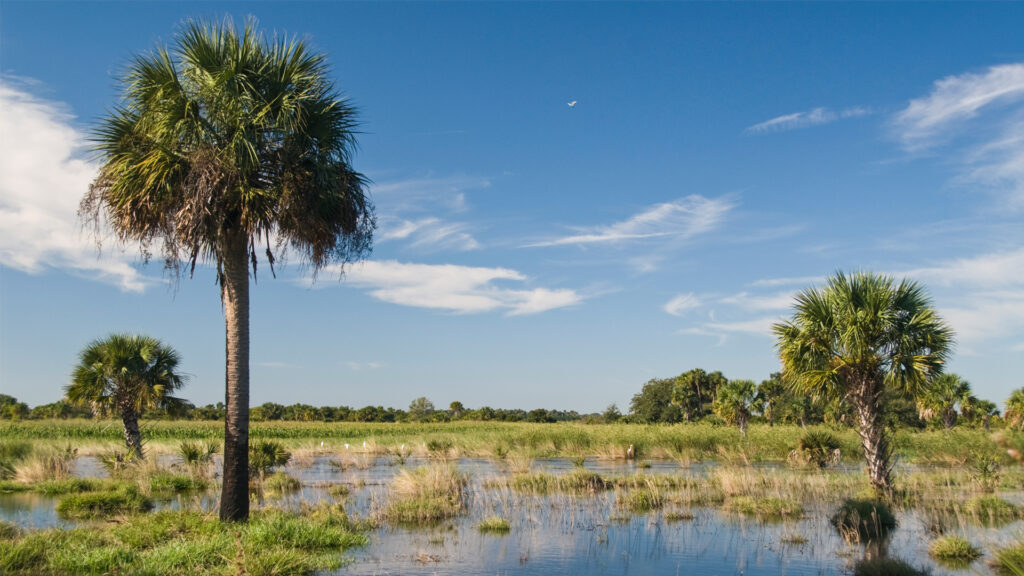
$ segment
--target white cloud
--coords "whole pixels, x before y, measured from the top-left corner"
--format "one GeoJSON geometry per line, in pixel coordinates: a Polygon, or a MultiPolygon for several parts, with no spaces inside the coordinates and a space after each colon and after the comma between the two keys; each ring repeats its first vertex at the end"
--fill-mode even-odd
{"type": "Polygon", "coordinates": [[[981,255],[969,258],[960,258],[947,261],[934,266],[913,269],[899,275],[905,276],[925,282],[939,284],[946,286],[966,286],[991,290],[1015,286],[1024,288],[1024,248],[1015,250],[981,255]]]}
{"type": "Polygon", "coordinates": [[[746,292],[742,292],[738,294],[720,299],[719,303],[736,306],[748,310],[768,311],[775,310],[785,310],[791,308],[794,302],[795,293],[791,291],[785,291],[767,295],[752,295],[746,292]]]}
{"type": "Polygon", "coordinates": [[[809,285],[819,283],[824,279],[820,276],[803,276],[801,277],[775,278],[761,279],[751,283],[751,287],[772,287],[796,285],[809,285]]]}
{"type": "Polygon", "coordinates": [[[857,106],[845,109],[838,112],[823,107],[819,107],[808,111],[793,113],[773,118],[746,128],[748,132],[759,133],[777,132],[786,131],[814,126],[833,122],[838,120],[868,115],[872,113],[871,109],[857,106]]]}
{"type": "Polygon", "coordinates": [[[32,274],[53,268],[66,270],[116,285],[127,291],[142,291],[152,280],[141,275],[130,263],[137,258],[109,242],[105,244],[102,254],[98,254],[95,243],[83,232],[77,216],[78,205],[97,172],[98,166],[82,158],[85,137],[71,125],[73,118],[62,104],[41,99],[13,85],[11,79],[3,78],[0,82],[0,226],[0,264],[32,274]]]}
{"type": "Polygon", "coordinates": [[[463,223],[446,222],[434,217],[428,217],[415,220],[401,220],[393,223],[387,220],[381,225],[382,231],[377,236],[379,241],[384,242],[392,240],[408,240],[411,247],[433,250],[455,250],[466,251],[479,249],[482,245],[467,231],[469,226],[463,223]]]}
{"type": "Polygon", "coordinates": [[[742,333],[765,336],[772,336],[772,325],[778,322],[783,318],[776,316],[765,316],[750,320],[731,322],[713,322],[705,324],[704,328],[710,332],[742,333]]]}
{"type": "Polygon", "coordinates": [[[507,315],[526,315],[574,305],[584,300],[577,292],[568,289],[554,290],[545,288],[515,289],[498,285],[502,281],[525,282],[528,278],[512,269],[462,266],[403,263],[391,261],[362,261],[345,269],[345,280],[351,284],[368,288],[371,296],[383,301],[406,306],[447,310],[458,313],[476,313],[494,310],[505,310],[507,315]]]}
{"type": "Polygon", "coordinates": [[[912,150],[925,148],[934,144],[954,125],[977,116],[983,108],[1015,102],[1024,99],[1024,62],[991,67],[983,73],[975,74],[971,73],[946,77],[935,82],[931,93],[924,97],[911,100],[908,106],[896,116],[895,123],[904,146],[912,150]]]}
{"type": "Polygon", "coordinates": [[[372,370],[381,368],[385,366],[385,364],[380,362],[360,362],[348,361],[350,362],[345,362],[345,366],[354,371],[360,371],[366,369],[372,370]]]}
{"type": "Polygon", "coordinates": [[[712,199],[697,195],[692,195],[674,201],[655,205],[623,221],[604,226],[600,226],[577,229],[579,233],[551,240],[528,244],[527,247],[538,247],[568,245],[611,244],[639,239],[661,238],[688,239],[716,228],[735,205],[731,200],[722,198],[712,199]]]}
{"type": "Polygon", "coordinates": [[[982,73],[971,73],[948,77],[937,81],[928,95],[911,101],[894,119],[893,126],[903,147],[910,152],[928,151],[943,145],[951,147],[946,153],[961,169],[957,182],[973,188],[987,188],[999,194],[1006,200],[1005,208],[1024,209],[1024,94],[1024,62],[990,67],[982,73]]]}
{"type": "Polygon", "coordinates": [[[675,316],[680,316],[687,311],[697,308],[701,305],[701,300],[691,293],[677,295],[664,305],[664,310],[669,314],[675,316]]]}

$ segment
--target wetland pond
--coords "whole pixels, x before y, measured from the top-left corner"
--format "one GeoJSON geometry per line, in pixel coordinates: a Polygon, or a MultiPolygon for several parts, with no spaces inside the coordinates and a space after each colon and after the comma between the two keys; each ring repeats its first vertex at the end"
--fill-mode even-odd
{"type": "MultiPolygon", "coordinates": [[[[991,523],[962,512],[959,505],[973,496],[947,472],[904,469],[899,473],[933,477],[943,503],[910,505],[894,510],[899,525],[884,541],[864,544],[834,528],[832,520],[842,500],[863,486],[862,471],[856,467],[823,471],[791,468],[781,465],[732,465],[594,460],[540,459],[514,462],[480,459],[399,458],[365,455],[342,458],[335,454],[315,453],[282,468],[299,486],[280,492],[254,495],[253,506],[301,510],[320,505],[343,503],[349,517],[373,519],[368,545],[348,551],[352,562],[331,574],[371,575],[398,574],[500,575],[505,574],[811,575],[852,573],[859,560],[882,554],[935,574],[996,574],[989,564],[994,550],[1024,541],[1024,522],[1020,518],[991,523]],[[417,469],[449,472],[458,492],[448,500],[457,510],[433,522],[410,524],[388,516],[401,478],[415,478],[417,469]],[[961,536],[979,548],[984,556],[969,565],[953,566],[938,563],[929,556],[929,545],[939,534],[961,536]],[[488,519],[501,519],[497,526],[481,527],[488,519]],[[558,479],[579,479],[576,484],[558,479]]],[[[0,520],[31,529],[82,525],[59,517],[54,508],[59,498],[24,492],[0,495],[0,520]]],[[[217,490],[182,493],[154,502],[155,508],[217,510],[217,490]]],[[[104,477],[108,474],[94,457],[78,457],[73,472],[80,477],[104,477]]],[[[1024,492],[1003,487],[997,495],[1013,505],[1024,506],[1024,492]]],[[[161,466],[177,467],[176,456],[159,456],[161,466]]]]}

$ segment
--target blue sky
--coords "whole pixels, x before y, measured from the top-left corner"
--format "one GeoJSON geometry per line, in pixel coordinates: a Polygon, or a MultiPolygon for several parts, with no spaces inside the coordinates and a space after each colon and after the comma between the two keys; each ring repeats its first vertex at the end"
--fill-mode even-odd
{"type": "Polygon", "coordinates": [[[118,98],[118,75],[132,55],[169,41],[184,18],[257,17],[263,28],[301,35],[329,56],[336,85],[360,108],[363,133],[354,166],[370,177],[380,225],[372,258],[340,275],[329,269],[313,285],[297,260],[275,279],[263,274],[252,291],[252,402],[404,406],[421,394],[442,405],[600,410],[614,401],[624,408],[646,380],[700,367],[758,381],[779,368],[768,326],[788,314],[793,294],[839,269],[879,271],[922,281],[959,337],[949,369],[967,378],[979,395],[1001,402],[1024,379],[1024,89],[1023,4],[828,4],[232,3],[45,3],[5,1],[0,11],[0,389],[33,405],[58,400],[79,351],[88,341],[115,331],[147,332],[178,348],[193,379],[183,395],[202,405],[223,399],[223,319],[212,273],[207,268],[173,286],[156,263],[140,266],[137,249],[105,243],[99,256],[74,213],[97,168],[86,147],[90,128],[118,98]]]}

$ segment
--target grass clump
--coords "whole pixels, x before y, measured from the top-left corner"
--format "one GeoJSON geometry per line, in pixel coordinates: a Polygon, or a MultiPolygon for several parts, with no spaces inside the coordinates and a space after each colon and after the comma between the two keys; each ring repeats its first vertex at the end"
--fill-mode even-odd
{"type": "Polygon", "coordinates": [[[854,565],[853,576],[928,576],[930,572],[915,567],[900,559],[884,557],[878,557],[859,561],[854,565]]]}
{"type": "Polygon", "coordinates": [[[833,524],[847,540],[853,542],[868,541],[883,538],[897,526],[896,518],[884,503],[878,501],[849,499],[844,501],[832,519],[833,524]]]}
{"type": "Polygon", "coordinates": [[[293,492],[298,490],[302,487],[300,481],[289,475],[283,472],[278,472],[266,477],[263,483],[264,489],[269,492],[284,493],[293,492]]]}
{"type": "Polygon", "coordinates": [[[510,532],[510,525],[509,521],[499,516],[492,516],[485,519],[478,524],[477,528],[480,532],[504,534],[510,532]]]}
{"type": "Polygon", "coordinates": [[[771,497],[757,498],[742,496],[729,499],[724,506],[726,510],[748,516],[752,516],[761,519],[797,518],[803,514],[803,507],[798,501],[771,497]]]}
{"type": "Polygon", "coordinates": [[[199,491],[204,490],[208,487],[208,483],[204,480],[193,477],[189,475],[172,473],[167,471],[159,471],[150,476],[149,483],[150,488],[153,493],[178,493],[192,491],[199,491]]]}
{"type": "Polygon", "coordinates": [[[466,476],[460,473],[454,465],[443,462],[418,468],[412,471],[400,470],[393,480],[390,488],[391,498],[381,515],[384,520],[398,523],[413,524],[429,523],[456,516],[465,510],[465,490],[468,480],[466,476]]]}
{"type": "Polygon", "coordinates": [[[618,499],[618,505],[633,512],[640,513],[644,513],[660,509],[665,505],[665,499],[660,489],[656,486],[650,486],[629,491],[618,499]]]}
{"type": "Polygon", "coordinates": [[[15,465],[27,458],[32,453],[32,445],[24,441],[11,440],[0,442],[0,480],[12,478],[16,475],[15,465]]]}
{"type": "Polygon", "coordinates": [[[1007,576],[1024,576],[1024,542],[1020,542],[1015,545],[1000,549],[996,551],[994,563],[995,570],[1000,574],[1007,576]]]}
{"type": "Polygon", "coordinates": [[[34,491],[41,494],[51,496],[56,496],[86,492],[92,492],[102,490],[114,490],[120,487],[126,486],[126,484],[114,481],[91,478],[67,478],[63,479],[43,481],[33,486],[34,491]]]}
{"type": "Polygon", "coordinates": [[[150,500],[141,494],[135,486],[127,486],[116,490],[89,492],[65,495],[57,504],[56,511],[62,518],[71,519],[85,519],[123,514],[131,514],[147,511],[153,507],[150,500]]]}
{"type": "Polygon", "coordinates": [[[981,556],[981,552],[968,541],[959,537],[947,536],[933,541],[929,546],[929,555],[938,561],[951,567],[960,568],[966,567],[971,562],[981,556]]]}
{"type": "Polygon", "coordinates": [[[71,475],[71,470],[74,459],[77,455],[77,449],[66,447],[62,449],[54,448],[46,450],[37,450],[23,460],[14,465],[14,478],[22,483],[32,484],[48,480],[67,478],[71,475]]]}
{"type": "Polygon", "coordinates": [[[525,474],[519,474],[508,480],[508,487],[519,492],[537,494],[544,494],[561,492],[570,493],[592,493],[612,488],[612,482],[606,479],[597,473],[582,469],[577,469],[560,476],[543,473],[525,474]]]}
{"type": "Polygon", "coordinates": [[[963,511],[981,522],[995,524],[1005,523],[1016,519],[1021,516],[1021,509],[1013,504],[996,496],[981,496],[969,500],[964,506],[963,511]]]}
{"type": "Polygon", "coordinates": [[[664,512],[663,518],[668,522],[677,522],[693,520],[695,517],[692,511],[688,510],[672,510],[664,512]]]}
{"type": "Polygon", "coordinates": [[[9,540],[13,539],[18,536],[20,532],[18,528],[14,525],[6,522],[0,521],[0,540],[9,540]]]}

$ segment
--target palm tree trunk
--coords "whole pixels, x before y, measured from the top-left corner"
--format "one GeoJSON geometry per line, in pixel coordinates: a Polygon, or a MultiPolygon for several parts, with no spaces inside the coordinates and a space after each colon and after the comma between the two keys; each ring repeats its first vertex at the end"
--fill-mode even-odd
{"type": "Polygon", "coordinates": [[[889,462],[891,454],[889,445],[885,433],[881,407],[879,402],[880,390],[870,380],[861,384],[852,398],[858,421],[858,432],[861,438],[865,456],[870,483],[879,494],[888,495],[891,491],[891,483],[889,462]]]}
{"type": "Polygon", "coordinates": [[[222,295],[226,325],[226,394],[225,445],[220,515],[221,521],[245,521],[249,516],[248,469],[249,396],[249,298],[248,249],[247,239],[244,234],[235,233],[222,244],[222,295]]]}
{"type": "Polygon", "coordinates": [[[130,410],[122,411],[123,430],[127,448],[129,451],[129,455],[142,459],[144,458],[143,453],[141,435],[138,423],[138,414],[130,410]]]}

